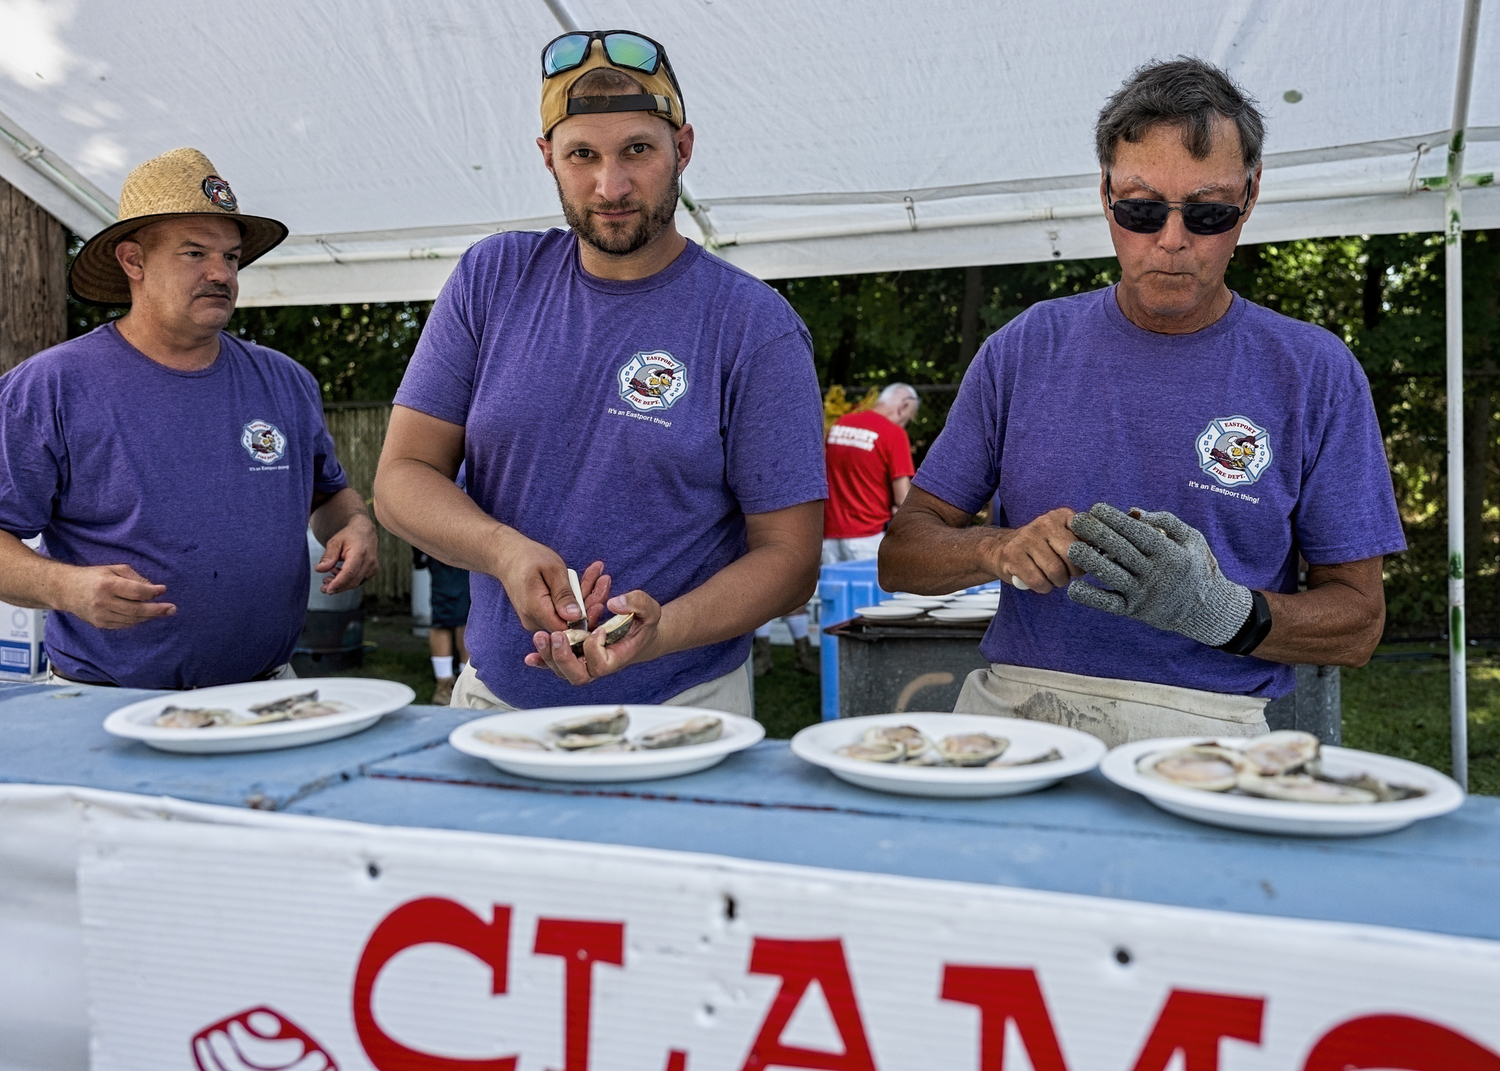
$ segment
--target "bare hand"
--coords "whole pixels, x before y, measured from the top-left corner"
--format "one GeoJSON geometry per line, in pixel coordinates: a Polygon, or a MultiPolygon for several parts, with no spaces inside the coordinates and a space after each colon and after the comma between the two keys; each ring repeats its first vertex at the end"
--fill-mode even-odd
{"type": "Polygon", "coordinates": [[[331,537],[320,560],[315,567],[315,572],[331,574],[321,584],[320,591],[330,595],[355,588],[378,571],[378,534],[372,521],[363,514],[356,514],[345,527],[331,537]]]}
{"type": "Polygon", "coordinates": [[[151,619],[176,614],[175,604],[152,601],[165,593],[165,586],[150,582],[126,564],[91,567],[69,567],[64,575],[66,581],[58,607],[101,629],[120,629],[134,626],[151,619]]]}
{"type": "Polygon", "coordinates": [[[1013,584],[1016,577],[1034,593],[1046,594],[1057,588],[1066,586],[1070,578],[1083,575],[1083,570],[1068,560],[1068,549],[1077,539],[1067,524],[1076,513],[1068,507],[1059,507],[1018,528],[1007,542],[1000,547],[995,572],[997,577],[1013,584]]]}
{"type": "Polygon", "coordinates": [[[649,661],[651,645],[656,638],[661,616],[661,605],[644,591],[635,590],[609,600],[606,608],[613,614],[634,613],[629,632],[614,644],[605,647],[603,630],[596,627],[584,643],[582,657],[574,654],[563,631],[537,631],[533,637],[536,652],[525,656],[525,664],[535,668],[549,668],[560,678],[574,685],[586,684],[595,679],[610,675],[637,661],[649,661]]]}
{"type": "Polygon", "coordinates": [[[518,535],[503,563],[493,574],[502,585],[523,626],[529,631],[561,632],[571,622],[585,615],[591,628],[598,623],[609,595],[611,578],[603,572],[603,562],[595,561],[580,575],[580,588],[586,606],[579,608],[567,576],[567,566],[556,552],[541,544],[518,535]]]}

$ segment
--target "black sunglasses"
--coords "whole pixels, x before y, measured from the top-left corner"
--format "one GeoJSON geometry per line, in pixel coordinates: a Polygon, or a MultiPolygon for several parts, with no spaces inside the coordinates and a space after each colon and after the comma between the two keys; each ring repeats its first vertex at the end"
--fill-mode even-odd
{"type": "Polygon", "coordinates": [[[1173,202],[1135,198],[1113,200],[1110,173],[1106,171],[1107,207],[1120,227],[1131,232],[1148,234],[1160,231],[1164,226],[1171,211],[1179,211],[1185,228],[1191,233],[1202,235],[1217,235],[1231,230],[1242,215],[1247,212],[1253,184],[1253,176],[1248,176],[1244,206],[1217,202],[1173,202]]]}

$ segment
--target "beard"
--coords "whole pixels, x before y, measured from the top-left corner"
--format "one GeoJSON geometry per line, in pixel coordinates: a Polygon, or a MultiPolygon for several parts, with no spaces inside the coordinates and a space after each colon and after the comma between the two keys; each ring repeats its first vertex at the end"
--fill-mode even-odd
{"type": "Polygon", "coordinates": [[[624,257],[643,248],[666,231],[673,221],[680,194],[680,175],[676,172],[675,155],[672,181],[657,200],[649,203],[636,201],[603,202],[590,206],[579,205],[567,199],[558,181],[558,195],[566,221],[578,238],[603,253],[624,257]],[[633,223],[616,225],[598,223],[594,216],[595,211],[639,210],[639,214],[633,223]]]}

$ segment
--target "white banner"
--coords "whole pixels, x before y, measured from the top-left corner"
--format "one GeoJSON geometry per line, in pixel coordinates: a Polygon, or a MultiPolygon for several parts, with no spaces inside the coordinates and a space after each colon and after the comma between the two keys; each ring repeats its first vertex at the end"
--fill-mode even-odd
{"type": "MultiPolygon", "coordinates": [[[[1360,926],[1219,913],[1013,889],[754,863],[724,858],[502,836],[374,827],[274,815],[236,816],[239,827],[152,819],[94,807],[79,872],[96,1071],[378,1069],[382,1071],[745,1071],[769,1067],[855,1071],[1333,1071],[1382,1067],[1423,1071],[1500,1071],[1500,943],[1360,926]]],[[[183,807],[201,820],[215,809],[183,807]]]]}

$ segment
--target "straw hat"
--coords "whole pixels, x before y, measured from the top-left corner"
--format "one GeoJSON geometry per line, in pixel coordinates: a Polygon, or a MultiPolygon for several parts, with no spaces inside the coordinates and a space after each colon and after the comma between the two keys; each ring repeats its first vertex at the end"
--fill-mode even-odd
{"type": "Polygon", "coordinates": [[[234,194],[204,154],[193,148],[178,148],[140,164],[125,179],[119,202],[120,220],[96,234],[81,248],[69,272],[69,289],[77,300],[100,305],[128,305],[131,301],[129,281],[115,257],[115,245],[141,227],[163,219],[186,216],[227,216],[238,222],[244,237],[239,267],[247,266],[280,243],[287,236],[288,228],[277,220],[241,214],[234,194]]]}

